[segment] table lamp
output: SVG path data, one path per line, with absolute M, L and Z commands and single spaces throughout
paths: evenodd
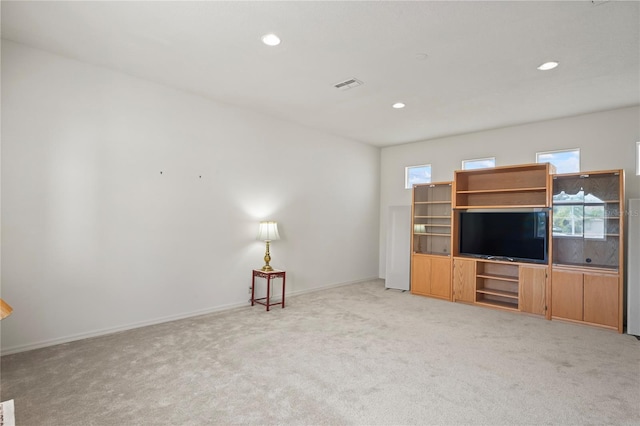
M 261 221 L 260 224 L 257 239 L 261 240 L 266 242 L 266 252 L 264 257 L 265 265 L 260 269 L 263 271 L 273 271 L 273 268 L 269 264 L 271 258 L 269 250 L 270 242 L 275 240 L 279 240 L 280 238 L 277 227 L 277 222 L 273 221 Z
M 0 299 L 0 319 L 3 319 L 7 317 L 11 314 L 13 310 L 11 306 L 4 301 L 5 300 Z

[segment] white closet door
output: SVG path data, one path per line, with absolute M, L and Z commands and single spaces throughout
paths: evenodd
M 640 336 L 640 199 L 630 199 L 628 205 L 628 247 L 627 278 L 627 333 L 633 335 Z
M 410 259 L 411 237 L 411 206 L 390 206 L 388 212 L 387 234 L 386 255 L 386 267 L 385 284 L 386 288 L 390 288 L 404 290 L 410 290 Z

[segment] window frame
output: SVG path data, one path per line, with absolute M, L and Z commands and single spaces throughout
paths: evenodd
M 427 167 L 429 168 L 429 181 L 415 183 L 415 184 L 430 183 L 432 182 L 432 172 L 433 168 L 431 163 L 426 164 L 416 165 L 410 166 L 406 166 L 405 169 L 405 189 L 413 189 L 414 184 L 410 184 L 409 180 L 410 172 L 409 174 L 410 169 L 424 168 Z
M 546 163 L 555 164 L 551 161 L 540 161 L 540 155 L 551 155 L 559 153 L 577 152 L 578 156 L 578 170 L 566 171 L 562 171 L 556 170 L 556 174 L 571 173 L 579 173 L 581 170 L 581 148 L 573 148 L 569 149 L 565 149 L 555 150 L 536 152 L 536 164 Z M 557 165 L 556 168 L 557 170 Z
M 479 158 L 464 160 L 462 160 L 461 164 L 462 170 L 474 170 L 490 168 L 495 168 L 496 166 L 496 157 L 485 157 L 483 158 Z M 492 160 L 494 165 L 486 167 L 474 168 L 469 169 L 465 167 L 466 163 L 483 161 L 487 161 L 488 160 Z

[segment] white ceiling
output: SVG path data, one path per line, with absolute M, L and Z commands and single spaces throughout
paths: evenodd
M 640 104 L 640 1 L 578 1 L 438 2 L 360 1 L 232 2 L 154 2 L 22 2 L 2 1 L 2 38 L 105 67 L 201 95 L 225 103 L 240 106 L 373 145 L 384 146 Z M 283 42 L 275 48 L 261 44 L 261 36 L 269 31 L 278 34 Z M 332 85 L 354 77 L 365 84 L 342 92 Z M 543 73 L 535 68 L 547 60 L 558 60 L 560 67 Z M 390 108 L 398 100 L 408 105 L 402 111 Z

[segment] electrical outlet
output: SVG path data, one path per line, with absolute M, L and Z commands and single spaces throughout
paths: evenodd
M 251 285 L 248 289 L 248 293 L 251 294 L 252 290 L 252 289 Z

